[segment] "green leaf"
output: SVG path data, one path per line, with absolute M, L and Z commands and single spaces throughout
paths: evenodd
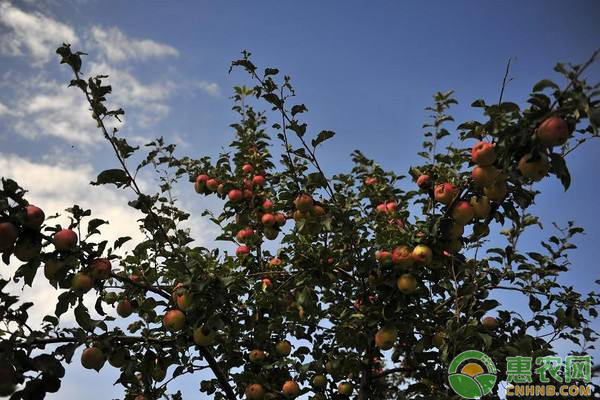
M 541 301 L 535 297 L 534 296 L 530 296 L 529 299 L 529 307 L 532 311 L 537 312 L 541 310 Z
M 553 171 L 559 179 L 560 179 L 565 191 L 569 188 L 571 181 L 570 173 L 562 156 L 555 153 L 550 154 L 552 169 Z
M 128 175 L 124 170 L 118 169 L 111 169 L 101 172 L 98 176 L 96 182 L 91 182 L 92 185 L 114 184 L 118 187 L 129 185 L 130 181 Z
M 537 92 L 542 91 L 547 88 L 552 88 L 558 90 L 559 86 L 555 83 L 547 79 L 543 79 L 535 84 L 533 87 L 533 92 Z

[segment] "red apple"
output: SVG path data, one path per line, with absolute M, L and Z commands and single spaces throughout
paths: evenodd
M 183 312 L 179 310 L 169 310 L 163 318 L 163 327 L 167 330 L 171 332 L 176 332 L 181 330 L 185 325 L 185 316 Z
M 239 246 L 236 250 L 236 256 L 242 258 L 246 256 L 250 253 L 250 249 L 248 246 L 242 245 L 243 246 Z
M 259 363 L 265 360 L 266 357 L 264 351 L 258 349 L 254 349 L 249 353 L 248 357 L 251 362 L 255 363 Z
M 272 287 L 272 285 L 273 285 L 271 280 L 267 278 L 263 278 L 261 282 L 262 284 L 263 290 L 267 289 L 268 288 Z
M 60 251 L 72 250 L 77 244 L 78 239 L 77 235 L 73 230 L 69 229 L 64 229 L 55 233 L 53 237 L 53 242 L 56 249 Z
M 81 361 L 82 366 L 87 369 L 93 369 L 97 371 L 101 369 L 104 364 L 106 360 L 104 353 L 100 349 L 96 347 L 89 347 L 82 352 Z
M 248 400 L 263 400 L 265 395 L 265 391 L 261 384 L 252 384 L 248 386 L 247 387 L 245 391 L 245 395 Z
M 235 189 L 233 189 L 229 191 L 228 196 L 230 201 L 233 202 L 237 202 L 243 199 L 244 195 L 241 190 Z
M 452 217 L 456 223 L 463 225 L 468 224 L 472 220 L 474 216 L 474 212 L 473 208 L 469 202 L 465 201 L 459 201 L 455 206 L 452 211 Z
M 15 225 L 9 222 L 0 222 L 0 252 L 3 252 L 12 249 L 18 236 L 18 231 Z
M 282 392 L 285 397 L 290 398 L 294 398 L 298 396 L 300 391 L 300 389 L 299 384 L 292 380 L 288 380 L 283 384 L 282 388 Z
M 368 186 L 377 184 L 377 178 L 373 177 L 372 177 L 365 179 L 365 185 L 369 185 Z
M 275 216 L 276 221 L 279 226 L 284 226 L 286 222 L 286 216 L 282 213 L 276 213 Z
M 269 200 L 265 200 L 262 205 L 263 208 L 268 211 L 269 209 L 270 211 L 273 206 L 273 202 Z
M 384 250 L 385 251 L 380 251 L 376 252 L 375 256 L 378 261 L 382 264 L 388 264 L 392 262 L 392 253 Z
M 191 293 L 179 283 L 175 288 L 173 292 L 173 298 L 179 309 L 185 311 L 191 307 L 193 303 L 193 297 Z
M 269 261 L 269 265 L 273 268 L 277 267 L 282 265 L 282 260 L 276 257 L 274 258 L 273 258 Z
M 472 149 L 471 154 L 473 162 L 481 166 L 487 166 L 493 164 L 496 160 L 496 155 L 493 143 L 485 142 L 481 141 L 474 145 Z
M 312 209 L 313 205 L 313 201 L 312 197 L 307 194 L 302 194 L 295 199 L 294 203 L 296 208 L 300 211 L 304 213 L 308 213 Z
M 214 343 L 216 336 L 216 332 L 208 327 L 204 325 L 203 327 L 199 327 L 195 329 L 193 335 L 193 339 L 195 344 L 202 347 L 204 346 L 208 346 Z
M 254 231 L 251 229 L 245 229 L 241 230 L 237 233 L 236 238 L 239 242 L 245 243 L 251 241 L 254 235 Z
M 271 226 L 275 225 L 276 221 L 276 219 L 274 215 L 270 213 L 265 213 L 261 218 L 261 222 L 263 225 L 271 227 Z
M 424 190 L 430 186 L 432 182 L 431 177 L 428 175 L 420 175 L 417 179 L 417 181 L 416 182 L 418 187 L 422 190 Z
M 246 189 L 243 191 L 243 195 L 244 199 L 248 200 L 252 199 L 252 198 L 254 195 L 253 191 L 248 189 Z
M 107 258 L 103 258 L 93 260 L 90 264 L 90 275 L 93 279 L 98 280 L 104 280 L 111 276 L 110 275 L 112 267 L 111 268 L 111 263 Z
M 397 208 L 397 203 L 394 201 L 390 201 L 392 202 L 387 202 L 385 206 L 387 212 L 392 213 L 396 212 Z
M 343 382 L 339 384 L 338 385 L 338 390 L 341 395 L 343 395 L 347 396 L 351 395 L 353 390 L 353 386 L 351 383 L 347 382 Z
M 499 172 L 497 168 L 491 165 L 489 166 L 475 166 L 472 171 L 471 175 L 474 182 L 481 187 L 483 187 L 491 185 L 499 174 Z
M 569 134 L 569 129 L 567 123 L 561 118 L 556 116 L 552 116 L 543 121 L 538 128 L 536 132 L 537 137 L 542 144 L 546 146 L 551 147 L 562 145 L 567 141 Z
M 263 186 L 265 182 L 265 177 L 261 175 L 257 175 L 253 177 L 252 182 L 254 185 L 259 186 Z
M 486 316 L 482 319 L 482 323 L 481 321 L 483 327 L 489 330 L 492 330 L 496 328 L 498 324 L 497 319 L 491 316 Z
M 392 262 L 396 265 L 402 268 L 407 268 L 411 267 L 414 263 L 414 258 L 413 258 L 411 249 L 407 246 L 403 245 L 395 248 L 392 253 Z
M 244 173 L 249 173 L 253 172 L 254 169 L 252 165 L 247 163 L 243 165 L 242 169 Z
M 197 177 L 195 183 L 195 191 L 198 193 L 204 193 L 206 190 L 206 184 L 209 179 L 208 175 L 202 174 Z
M 215 179 L 209 179 L 206 183 L 206 188 L 213 192 L 217 191 L 219 186 L 219 182 Z
M 129 317 L 132 313 L 132 306 L 129 300 L 125 299 L 122 299 L 117 305 L 117 306 L 116 310 L 118 315 L 124 318 L 125 318 Z
M 326 214 L 325 210 L 322 206 L 318 205 L 314 205 L 312 209 L 312 214 L 317 217 L 321 217 L 325 215 Z
M 380 213 L 384 213 L 387 212 L 387 208 L 386 203 L 382 203 L 378 205 L 377 204 L 376 211 Z
M 31 205 L 26 206 L 26 213 L 25 226 L 30 227 L 28 228 L 36 229 L 40 228 L 44 221 L 45 217 L 43 210 L 38 207 Z
M 453 184 L 449 183 L 443 183 L 445 184 L 440 184 L 435 187 L 434 194 L 435 200 L 443 204 L 447 205 L 451 203 L 458 194 L 458 190 Z

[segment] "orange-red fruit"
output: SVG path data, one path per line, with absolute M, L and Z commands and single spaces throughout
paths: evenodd
M 276 221 L 276 219 L 274 215 L 270 213 L 267 213 L 263 215 L 261 219 L 262 224 L 266 226 L 271 226 L 275 225 Z
M 0 225 L 0 252 L 3 252 L 12 248 L 13 247 L 18 236 L 18 231 L 14 224 L 7 222 L 2 222 Z
M 248 189 L 245 189 L 243 192 L 243 197 L 248 200 L 252 198 L 254 195 L 253 191 Z
M 248 255 L 250 251 L 250 249 L 248 246 L 242 245 L 243 246 L 239 246 L 236 250 L 236 255 L 239 257 L 244 257 Z
M 171 332 L 176 332 L 181 330 L 185 325 L 185 316 L 183 312 L 179 310 L 169 310 L 165 315 L 163 319 L 163 327 L 167 330 Z
M 272 267 L 276 267 L 282 265 L 282 260 L 276 257 L 274 258 L 273 258 L 269 261 L 269 265 Z
M 90 264 L 91 269 L 90 274 L 92 278 L 98 280 L 102 280 L 107 279 L 110 275 L 112 269 L 111 264 L 109 260 L 105 258 L 101 258 L 93 260 Z
M 392 348 L 397 339 L 397 334 L 398 334 L 396 329 L 391 327 L 384 327 L 379 330 L 375 335 L 375 345 L 383 350 L 388 350 Z
M 414 260 L 411 249 L 407 246 L 404 245 L 397 247 L 393 250 L 392 255 L 392 262 L 396 265 L 403 268 L 407 268 L 413 265 L 415 260 Z
M 262 281 L 261 281 L 264 288 L 268 288 L 272 287 L 272 282 L 271 280 L 267 278 L 263 278 Z
M 246 173 L 251 173 L 254 169 L 252 165 L 250 164 L 244 164 L 242 168 L 243 172 Z
M 73 289 L 83 292 L 87 292 L 93 287 L 93 282 L 92 278 L 88 275 L 80 272 L 74 275 L 71 282 L 71 285 Z
M 415 292 L 416 290 L 417 284 L 416 280 L 414 276 L 410 274 L 403 274 L 398 278 L 397 282 L 397 286 L 400 291 L 405 294 L 411 294 Z
M 30 228 L 36 229 L 40 227 L 45 219 L 45 215 L 42 209 L 33 205 L 27 205 L 26 208 L 26 216 L 25 225 Z
M 471 175 L 474 182 L 478 185 L 482 187 L 488 186 L 492 184 L 498 175 L 499 173 L 498 169 L 491 165 L 489 166 L 475 166 L 472 171 Z
M 284 226 L 286 222 L 286 216 L 282 213 L 276 213 L 275 215 L 276 223 L 280 226 Z
M 254 235 L 254 231 L 251 229 L 243 229 L 238 232 L 236 236 L 237 240 L 243 243 L 249 241 L 252 237 Z
M 299 384 L 292 380 L 289 380 L 284 383 L 282 387 L 282 391 L 283 395 L 289 398 L 294 398 L 298 396 L 300 391 L 300 389 Z
M 377 251 L 375 255 L 377 260 L 381 263 L 384 264 L 386 264 L 392 262 L 392 253 L 388 251 Z
M 122 299 L 117 305 L 117 306 L 116 310 L 118 315 L 124 318 L 125 318 L 129 317 L 132 313 L 132 306 L 128 299 Z
M 386 211 L 392 213 L 390 212 L 395 212 L 397 209 L 397 203 L 393 201 L 391 202 L 386 203 Z
M 93 369 L 97 371 L 101 369 L 105 362 L 105 357 L 103 353 L 99 348 L 95 347 L 90 347 L 83 350 L 81 358 L 81 363 L 84 368 L 89 369 Z
M 434 192 L 435 200 L 443 204 L 447 205 L 451 203 L 457 195 L 458 191 L 454 185 L 450 183 L 444 183 L 436 186 Z
M 229 200 L 233 202 L 237 202 L 241 200 L 244 196 L 244 195 L 241 190 L 235 189 L 233 189 L 229 191 L 228 196 Z
M 493 143 L 485 142 L 481 141 L 474 145 L 471 152 L 472 160 L 477 164 L 481 166 L 487 166 L 493 164 L 496 160 L 496 155 Z
M 321 217 L 325 215 L 326 214 L 325 210 L 322 206 L 318 205 L 314 205 L 311 212 L 312 212 L 313 215 L 317 217 Z
M 376 211 L 380 213 L 384 213 L 387 212 L 387 207 L 386 203 L 382 203 L 378 205 L 377 204 Z
M 373 177 L 372 177 L 365 179 L 365 184 L 368 185 L 373 185 L 377 183 L 377 178 Z
M 264 351 L 257 349 L 250 351 L 248 358 L 249 357 L 250 362 L 258 363 L 264 361 L 265 357 L 265 355 Z
M 197 177 L 194 185 L 196 193 L 201 193 L 205 192 L 207 182 L 209 179 L 208 175 L 206 175 L 202 174 Z
M 492 330 L 496 328 L 498 324 L 496 318 L 495 318 L 491 316 L 487 316 L 483 318 L 481 324 L 482 322 L 483 327 L 487 329 Z
M 474 216 L 474 212 L 473 208 L 469 202 L 465 201 L 459 201 L 453 209 L 452 214 L 453 219 L 459 224 L 464 225 L 468 224 L 472 220 Z
M 272 201 L 268 200 L 265 200 L 262 205 L 262 206 L 265 210 L 269 210 L 271 209 L 273 205 Z
M 312 198 L 311 196 L 306 194 L 302 194 L 295 199 L 294 204 L 297 209 L 298 210 L 305 213 L 310 212 L 313 207 L 314 203 Z
M 506 195 L 508 190 L 506 182 L 503 178 L 497 178 L 492 185 L 485 187 L 484 190 L 485 195 L 492 201 L 500 202 L 504 199 Z
M 73 249 L 76 246 L 78 238 L 76 233 L 69 229 L 64 229 L 55 233 L 53 237 L 53 243 L 56 249 L 60 251 L 64 251 Z
M 545 153 L 538 153 L 537 157 L 535 157 L 530 153 L 523 156 L 520 160 L 518 166 L 520 172 L 525 178 L 530 179 L 534 181 L 538 181 L 548 174 L 550 168 L 550 164 L 547 157 Z
M 263 400 L 265 395 L 265 391 L 261 384 L 252 384 L 248 386 L 247 387 L 245 391 L 245 395 L 248 400 Z
M 265 177 L 261 175 L 257 175 L 253 177 L 252 182 L 255 185 L 259 186 L 263 186 L 265 182 Z
M 562 145 L 567 141 L 569 135 L 569 131 L 567 123 L 562 118 L 555 116 L 548 118 L 541 123 L 536 132 L 536 134 L 540 142 L 544 145 L 550 147 Z
M 193 298 L 192 294 L 179 283 L 175 288 L 173 294 L 173 298 L 179 309 L 185 311 L 191 307 Z
M 420 175 L 417 179 L 417 181 L 416 182 L 418 187 L 422 190 L 427 188 L 431 183 L 431 177 L 428 175 Z
M 279 341 L 276 345 L 276 350 L 279 355 L 283 356 L 287 356 L 291 353 L 292 347 L 290 342 L 286 340 L 281 340 L 283 341 Z
M 206 182 L 206 186 L 211 192 L 217 191 L 217 190 L 219 186 L 219 182 L 215 179 L 210 179 Z
M 347 382 L 343 382 L 343 383 L 338 384 L 338 390 L 340 394 L 348 396 L 352 394 L 353 389 L 353 385 L 352 384 Z

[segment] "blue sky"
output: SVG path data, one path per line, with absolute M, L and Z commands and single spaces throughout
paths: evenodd
M 356 1 L 333 2 L 239 1 L 217 2 L 109 2 L 76 0 L 61 2 L 20 1 L 0 3 L 0 172 L 16 178 L 28 188 L 35 203 L 55 212 L 75 202 L 88 204 L 108 219 L 120 221 L 134 220 L 136 215 L 125 207 L 126 195 L 104 188 L 90 189 L 85 185 L 102 169 L 115 166 L 107 144 L 103 142 L 75 91 L 63 89 L 69 78 L 66 68 L 58 66 L 54 50 L 64 39 L 90 54 L 89 63 L 95 72 L 108 72 L 115 83 L 115 103 L 128 111 L 122 132 L 135 144 L 160 135 L 179 144 L 180 153 L 193 156 L 214 155 L 233 137 L 228 125 L 235 121 L 229 98 L 232 86 L 250 82 L 242 72 L 228 73 L 229 64 L 244 49 L 251 51 L 258 66 L 273 66 L 292 76 L 300 101 L 310 109 L 306 119 L 312 132 L 334 130 L 338 134 L 322 151 L 322 164 L 328 174 L 349 170 L 351 150 L 360 149 L 387 168 L 403 174 L 416 163 L 425 119 L 434 92 L 454 89 L 460 104 L 450 110 L 458 122 L 482 117 L 468 105 L 477 98 L 497 101 L 506 63 L 512 57 L 511 80 L 504 98 L 522 104 L 534 83 L 543 78 L 559 79 L 552 69 L 556 61 L 582 63 L 600 44 L 600 2 L 518 1 L 489 2 L 463 1 L 376 2 Z M 550 235 L 550 222 L 577 221 L 588 233 L 577 240 L 578 251 L 572 255 L 573 269 L 564 279 L 584 292 L 594 289 L 593 280 L 599 278 L 597 262 L 598 219 L 598 143 L 592 142 L 570 155 L 568 162 L 574 182 L 566 194 L 555 177 L 546 179 L 538 185 L 542 193 L 534 210 L 544 220 L 546 231 L 533 230 L 522 243 L 523 247 L 537 247 L 540 240 Z M 69 399 L 80 395 L 84 389 L 115 374 L 103 371 L 102 376 L 76 368 L 68 374 L 65 389 L 58 398 Z M 197 218 L 192 228 L 201 241 L 209 243 L 213 229 Z M 191 192 L 179 193 L 184 207 L 199 211 L 201 206 Z M 129 232 L 127 223 L 113 223 L 107 235 Z M 596 64 L 586 74 L 596 82 L 600 80 L 600 65 Z M 189 395 L 195 394 L 195 382 L 188 380 L 180 387 Z M 40 290 L 30 294 L 40 300 L 50 300 L 53 294 Z M 90 400 L 107 398 L 107 392 L 87 394 Z M 498 293 L 502 302 L 515 305 L 513 298 Z M 143 176 L 145 187 L 153 185 L 151 176 Z M 110 395 L 119 396 L 118 387 Z M 102 47 L 107 40 L 113 47 Z

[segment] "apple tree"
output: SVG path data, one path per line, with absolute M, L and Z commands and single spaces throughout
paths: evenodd
M 148 144 L 146 153 L 128 143 L 113 125 L 125 111 L 108 107 L 109 76 L 83 76 L 82 54 L 63 44 L 57 51 L 61 62 L 73 71 L 72 88 L 79 91 L 101 133 L 115 152 L 115 167 L 99 173 L 94 185 L 113 185 L 136 195 L 128 205 L 141 213 L 139 228 L 145 239 L 121 256 L 119 249 L 132 238 L 103 239 L 102 228 L 107 222 L 77 205 L 65 210 L 70 224 L 62 226 L 45 217 L 56 210 L 43 210 L 28 202 L 26 189 L 11 179 L 2 178 L 0 193 L 0 250 L 5 266 L 0 283 L 0 394 L 14 399 L 39 399 L 59 390 L 67 363 L 80 362 L 87 369 L 118 368 L 125 399 L 182 399 L 181 393 L 169 390 L 169 384 L 181 375 L 197 374 L 201 398 L 262 400 L 302 397 L 314 399 L 459 399 L 448 385 L 447 366 L 456 355 L 471 348 L 487 353 L 498 367 L 498 381 L 506 379 L 505 357 L 554 355 L 556 340 L 571 342 L 573 354 L 587 354 L 598 337 L 590 326 L 600 300 L 598 293 L 582 294 L 561 279 L 561 274 L 576 267 L 568 261 L 574 239 L 583 229 L 570 222 L 542 241 L 543 253 L 519 249 L 518 242 L 525 231 L 543 222 L 528 210 L 540 194 L 534 183 L 553 174 L 567 190 L 571 181 L 565 156 L 598 134 L 600 85 L 590 85 L 581 75 L 599 54 L 582 65 L 558 64 L 554 69 L 566 78 L 563 87 L 547 79 L 536 83 L 525 107 L 502 99 L 493 105 L 477 99 L 471 106 L 481 109 L 481 121 L 465 121 L 452 132 L 447 128 L 454 99 L 452 92 L 436 93 L 424 131 L 422 162 L 403 175 L 386 170 L 358 150 L 352 152 L 353 170 L 328 175 L 319 160 L 334 132 L 325 130 L 313 134 L 303 119 L 309 108 L 294 102 L 295 92 L 290 79 L 274 68 L 258 69 L 246 51 L 230 67 L 246 70 L 253 84 L 235 88 L 233 109 L 238 115 L 229 149 L 214 159 L 182 157 L 161 137 Z M 202 214 L 219 228 L 213 248 L 198 247 L 186 226 L 190 214 L 179 208 L 171 190 L 186 181 L 191 195 L 218 197 L 219 210 L 208 209 Z M 43 278 L 57 290 L 55 313 L 44 317 L 41 326 L 30 326 L 28 311 L 33 304 L 6 289 L 9 281 L 26 285 Z M 524 297 L 530 311 L 506 309 L 496 298 L 504 290 Z M 141 169 L 152 169 L 160 183 L 153 193 L 144 193 L 135 178 Z M 106 312 L 114 307 L 119 318 L 136 317 L 127 327 Z M 77 325 L 67 327 L 60 320 L 71 309 Z M 235 243 L 235 253 L 224 251 L 219 241 Z M 95 297 L 95 309 L 89 310 L 82 299 Z M 490 228 L 498 230 L 502 239 L 489 239 Z M 83 348 L 80 360 L 74 360 L 75 350 Z M 444 144 L 450 136 L 459 146 Z

